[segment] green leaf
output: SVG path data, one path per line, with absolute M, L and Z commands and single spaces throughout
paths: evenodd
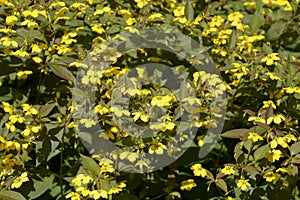
M 74 83 L 75 82 L 75 78 L 71 71 L 70 71 L 65 67 L 58 65 L 60 64 L 54 63 L 49 63 L 49 67 L 51 68 L 53 73 L 61 78 L 65 79 L 66 80 L 70 81 Z
M 43 141 L 36 141 L 36 149 L 35 147 L 36 153 L 36 166 L 38 166 L 43 163 L 46 163 L 48 157 L 50 152 L 51 152 L 51 142 L 49 138 L 47 137 L 45 137 Z
M 115 25 L 111 26 L 106 32 L 108 34 L 114 34 L 120 32 L 120 27 Z
M 3 200 L 26 200 L 26 198 L 21 194 L 17 192 L 13 191 L 5 190 L 6 191 L 1 191 L 0 194 L 0 199 Z
M 290 148 L 291 155 L 294 155 L 299 153 L 300 151 L 300 142 L 296 142 L 298 143 L 295 143 L 291 145 L 291 150 Z
M 229 131 L 228 131 L 220 135 L 223 137 L 228 138 L 237 138 L 242 139 L 247 137 L 248 135 L 249 129 L 234 129 Z
M 273 110 L 272 105 L 270 105 L 266 112 L 265 117 L 266 122 L 268 118 L 273 117 L 274 113 Z
M 275 23 L 271 25 L 270 30 L 269 28 L 266 34 L 266 36 L 267 40 L 271 41 L 276 40 L 278 40 L 281 35 L 282 35 L 285 30 L 286 26 L 286 22 L 280 21 L 276 21 Z
M 42 106 L 41 107 L 39 111 L 39 114 L 41 118 L 42 118 L 48 115 L 52 110 L 55 106 L 55 103 L 49 103 L 51 104 L 47 104 Z
M 269 150 L 270 152 L 270 148 L 267 143 L 266 145 L 264 145 L 258 148 L 254 153 L 254 159 L 257 161 L 265 157 L 266 154 Z
M 53 184 L 53 178 L 55 177 L 46 177 L 41 181 L 34 180 L 33 182 L 35 190 L 36 191 L 31 191 L 29 194 L 30 199 L 34 199 L 37 198 L 46 192 L 47 190 L 52 188 Z
M 189 0 L 186 2 L 185 9 L 185 16 L 188 20 L 190 23 L 194 20 L 194 10 L 192 6 L 192 4 Z
M 247 166 L 243 168 L 243 170 L 250 174 L 256 175 L 260 173 L 259 172 L 255 167 L 248 165 Z
M 217 179 L 215 183 L 217 184 L 215 185 L 224 191 L 227 192 L 227 186 L 226 182 L 222 179 Z
M 106 179 L 100 179 L 99 181 L 101 189 L 103 189 L 107 191 L 109 191 L 111 188 L 111 186 L 108 180 Z
M 262 4 L 261 0 L 260 0 L 256 2 L 256 6 L 257 4 L 256 10 L 252 16 L 250 22 L 250 27 L 253 32 L 257 32 L 261 26 L 265 23 L 265 20 L 261 12 L 262 12 Z
M 234 28 L 233 30 L 229 40 L 229 47 L 227 48 L 232 49 L 235 47 L 237 38 L 236 30 Z
M 100 167 L 92 158 L 85 156 L 81 154 L 80 157 L 81 155 L 81 159 L 83 164 L 93 175 L 97 177 L 98 176 L 100 171 Z
M 248 152 L 250 152 L 253 144 L 252 140 L 247 140 L 243 142 L 243 145 Z
M 206 169 L 207 173 L 206 177 L 210 179 L 210 180 L 214 180 L 214 177 L 212 173 L 208 170 L 207 171 Z
M 262 51 L 267 54 L 271 54 L 273 52 L 272 48 L 268 45 L 264 43 L 263 42 Z

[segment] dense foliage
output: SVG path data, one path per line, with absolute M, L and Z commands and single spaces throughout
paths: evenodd
M 0 180 L 0 199 L 113 199 L 118 200 L 153 199 L 275 199 L 299 199 L 300 130 L 298 120 L 300 116 L 300 12 L 298 0 L 219 1 L 139 0 L 82 0 L 76 1 L 32 0 L 0 0 L 0 108 Z M 158 49 L 139 48 L 135 51 L 121 53 L 118 48 L 109 45 L 113 41 L 119 40 L 121 31 L 126 30 L 133 34 L 141 34 L 140 29 L 149 27 L 178 31 L 201 44 L 211 57 L 222 77 L 206 71 L 195 70 L 191 63 L 169 52 Z M 197 128 L 197 134 L 189 149 L 176 161 L 156 171 L 141 173 L 130 173 L 115 169 L 116 162 L 131 164 L 143 171 L 154 161 L 139 159 L 144 152 L 159 156 L 165 154 L 171 155 L 183 149 L 167 147 L 180 127 Z M 103 131 L 94 133 L 100 137 L 111 141 L 123 149 L 135 148 L 135 151 L 118 154 L 112 152 L 108 155 L 89 152 L 78 133 L 78 126 L 89 128 L 99 123 Z M 174 91 L 162 86 L 166 83 L 164 75 L 154 70 L 152 74 L 147 74 L 142 66 L 149 62 L 168 66 L 177 71 L 178 79 L 190 79 L 182 90 Z M 93 109 L 97 120 L 88 117 L 74 120 L 82 105 L 73 103 L 72 93 L 85 98 L 84 89 L 92 85 L 96 87 Z M 203 158 L 198 158 L 199 151 L 205 144 L 206 131 L 212 126 L 218 126 L 218 120 L 214 122 L 214 117 L 226 119 L 223 130 L 213 150 Z M 120 117 L 126 117 L 139 126 L 148 126 L 157 133 L 146 139 L 136 137 L 118 126 Z M 226 117 L 209 105 L 226 90 Z M 179 107 L 179 95 L 185 103 L 184 109 L 191 110 L 194 119 L 188 124 L 180 125 L 181 111 Z M 105 68 L 96 68 L 85 61 L 88 56 L 111 64 Z M 122 108 L 124 96 L 131 98 L 127 109 Z M 134 71 L 137 78 L 126 79 L 121 77 Z M 138 79 L 152 79 L 144 85 L 138 85 Z M 182 131 L 179 141 L 183 142 L 189 138 Z M 192 97 L 185 93 L 190 90 L 196 91 L 197 95 Z M 74 90 L 75 82 L 80 83 L 82 87 Z M 179 43 L 179 49 L 186 44 Z M 193 58 L 192 53 L 186 57 Z

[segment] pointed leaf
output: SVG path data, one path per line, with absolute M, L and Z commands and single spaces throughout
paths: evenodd
M 0 199 L 3 200 L 26 200 L 26 198 L 24 196 L 17 192 L 13 191 L 5 190 L 6 191 L 1 191 L 0 194 Z
M 70 71 L 65 67 L 58 65 L 60 64 L 54 63 L 49 63 L 49 67 L 51 68 L 53 73 L 61 78 L 65 79 L 66 80 L 70 81 L 74 83 L 75 82 L 75 78 L 71 71 Z
M 264 145 L 257 149 L 254 153 L 254 158 L 256 161 L 261 159 L 264 158 L 267 152 L 270 151 L 270 148 L 267 143 L 266 145 Z
M 295 143 L 291 145 L 291 150 L 290 148 L 291 155 L 294 155 L 299 153 L 300 151 L 300 142 L 296 142 L 298 143 Z
M 227 192 L 227 186 L 226 182 L 222 179 L 217 179 L 215 183 L 217 184 L 215 185 L 224 191 Z
M 82 160 L 83 165 L 95 176 L 99 176 L 98 175 L 100 171 L 100 167 L 92 158 L 82 155 L 80 155 Z
M 49 103 L 51 104 L 47 104 L 42 106 L 41 107 L 39 111 L 39 114 L 41 118 L 42 118 L 48 115 L 52 110 L 55 106 L 55 103 Z
M 55 177 L 46 177 L 41 181 L 34 180 L 33 182 L 35 190 L 36 191 L 31 191 L 29 194 L 30 199 L 34 199 L 37 198 L 46 192 L 47 190 L 52 188 L 53 187 L 52 183 L 53 185 L 53 178 Z
M 235 129 L 228 131 L 222 134 L 221 133 L 222 137 L 231 138 L 238 138 L 242 139 L 247 137 L 248 135 L 249 129 Z
M 194 20 L 194 10 L 192 6 L 192 3 L 189 1 L 187 1 L 185 7 L 185 17 L 187 18 L 190 23 Z

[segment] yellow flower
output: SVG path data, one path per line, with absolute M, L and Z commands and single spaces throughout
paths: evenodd
M 163 19 L 164 19 L 164 16 L 160 13 L 155 13 L 151 15 L 147 18 L 147 21 L 152 21 L 158 18 Z
M 191 166 L 191 170 L 193 170 L 194 175 L 197 176 L 205 177 L 207 174 L 207 173 L 206 169 L 203 168 L 201 164 L 195 164 Z
M 178 22 L 187 26 L 189 23 L 189 22 L 185 16 L 181 16 L 183 17 L 178 17 L 174 18 L 173 22 L 174 20 L 174 22 Z
M 264 73 L 269 76 L 271 80 L 277 80 L 281 81 L 282 79 L 278 76 L 274 74 L 271 72 L 266 72 L 268 73 Z
M 28 177 L 27 176 L 27 172 L 25 172 L 20 175 L 22 176 L 17 177 L 13 182 L 11 186 L 11 188 L 20 188 L 22 184 L 23 183 L 29 181 Z
M 228 200 L 234 200 L 236 199 L 229 196 L 225 199 Z
M 74 3 L 69 7 L 76 9 L 77 9 L 81 7 L 84 9 L 89 6 L 85 5 L 87 4 L 77 2 L 75 3 Z
M 277 172 L 281 172 L 279 173 L 285 174 L 285 173 L 289 175 L 291 175 L 291 174 L 290 170 L 289 170 L 285 168 L 279 168 L 275 171 Z
M 290 134 L 284 136 L 285 140 L 289 143 L 289 142 L 294 141 L 295 141 L 296 143 L 297 139 L 294 135 Z
M 120 154 L 120 159 L 123 160 L 126 158 L 131 162 L 133 162 L 131 163 L 135 162 L 138 157 L 139 157 L 137 153 L 132 153 L 125 151 Z
M 34 115 L 38 114 L 38 111 L 32 106 L 28 104 L 22 104 L 23 111 L 25 112 L 25 115 L 30 115 L 30 114 Z
M 28 28 L 32 28 L 32 29 L 36 28 L 40 28 L 39 27 L 38 23 L 28 20 L 26 20 L 21 23 L 22 26 L 26 26 L 26 24 Z
M 265 119 L 264 119 L 260 117 L 259 117 L 252 116 L 248 118 L 248 121 L 252 122 L 251 121 L 255 122 L 264 123 L 265 124 L 266 123 Z
M 194 181 L 193 179 L 187 179 L 189 180 L 185 180 L 181 182 L 181 186 L 180 187 L 181 190 L 185 190 L 189 191 L 193 188 L 197 186 L 197 185 Z
M 18 18 L 15 16 L 13 15 L 11 16 L 7 16 L 6 19 L 6 25 L 10 25 L 8 26 L 13 25 L 18 21 Z
M 262 62 L 266 63 L 266 65 L 272 65 L 277 63 L 273 61 L 281 60 L 280 59 L 280 57 L 278 57 L 278 53 L 272 53 L 270 54 L 269 54 L 263 58 L 261 59 L 261 63 Z
M 108 194 L 117 194 L 121 191 L 123 190 L 121 188 L 113 187 L 114 188 L 110 188 L 110 191 L 109 189 Z
M 131 15 L 130 11 L 123 9 L 122 9 L 118 11 L 118 14 L 123 15 L 124 18 L 127 19 L 131 17 Z
M 79 187 L 80 186 L 84 184 L 86 185 L 87 184 L 91 182 L 92 181 L 93 181 L 92 177 L 88 175 L 84 174 L 78 174 L 73 180 L 72 178 L 72 183 L 77 186 Z
M 77 189 L 76 187 L 76 192 L 78 192 L 82 194 L 82 196 L 86 197 L 87 196 L 89 195 L 90 191 L 84 187 L 78 187 Z
M 88 119 L 84 118 L 80 120 L 80 122 L 82 125 L 83 123 L 86 128 L 90 128 L 95 125 L 96 125 L 96 122 L 92 119 Z
M 41 126 L 33 126 L 32 125 L 31 130 L 33 133 L 37 133 L 43 128 Z
M 101 34 L 105 32 L 104 27 L 103 29 L 101 24 L 93 24 L 91 27 L 92 31 L 97 32 L 99 34 Z
M 54 17 L 56 20 L 57 22 L 61 17 L 61 19 L 65 17 L 64 14 L 70 10 L 66 7 L 62 7 L 60 10 L 55 13 L 55 17 Z
M 109 112 L 108 108 L 104 107 L 106 106 L 97 105 L 95 108 L 94 113 L 100 113 L 98 114 L 103 115 Z
M 288 148 L 288 143 L 287 145 L 286 138 L 284 137 L 279 137 L 275 139 L 274 139 L 269 143 L 271 148 L 273 149 L 276 148 L 278 144 L 282 146 L 284 148 Z
M 118 184 L 117 182 L 117 187 L 120 188 L 125 188 L 126 186 L 127 185 L 123 182 L 119 182 Z
M 38 44 L 32 44 L 31 47 L 31 52 L 34 53 L 40 53 L 42 51 L 42 47 L 41 49 Z
M 118 107 L 112 106 L 110 109 L 110 111 L 114 113 L 116 117 L 121 117 L 122 115 L 129 116 L 130 116 L 130 112 L 127 110 L 123 110 Z
M 49 9 L 61 7 L 64 7 L 65 6 L 65 2 L 53 2 L 55 3 L 51 3 L 49 7 Z
M 269 101 L 263 101 L 263 105 L 264 103 L 263 108 L 269 108 L 270 106 L 271 105 L 273 109 L 276 109 L 276 106 L 272 100 L 267 100 Z
M 271 182 L 275 181 L 275 182 L 279 180 L 280 176 L 278 173 L 268 172 L 266 172 L 263 176 L 264 180 L 265 178 L 267 182 Z
M 7 28 L 2 28 L 1 30 L 0 28 L 0 32 L 2 32 L 6 34 L 15 34 L 16 32 L 17 31 Z
M 246 187 L 250 187 L 251 185 L 248 181 L 250 180 L 248 179 L 244 180 L 246 179 L 239 179 L 237 183 L 237 187 L 242 188 L 240 189 L 244 191 L 248 188 Z
M 21 133 L 24 137 L 28 137 L 31 133 L 31 131 L 29 127 L 27 125 L 26 127 Z
M 165 145 L 159 142 L 150 146 L 148 151 L 149 151 L 150 154 L 154 154 L 155 153 L 159 155 L 163 154 L 163 149 L 167 149 Z
M 80 62 L 73 62 L 69 64 L 69 67 L 73 67 L 74 66 L 78 68 L 82 67 L 86 69 L 87 68 L 89 67 L 85 64 Z
M 26 57 L 30 55 L 26 52 L 27 51 L 22 50 L 17 50 L 17 51 L 10 53 L 15 56 Z M 26 71 L 28 71 L 27 69 Z
M 245 26 L 243 25 L 241 20 L 243 17 L 243 15 L 239 12 L 232 12 L 234 13 L 230 13 L 228 16 L 228 21 L 232 22 L 231 23 L 231 26 L 235 26 L 238 30 L 244 31 Z
M 234 21 L 238 21 L 242 19 L 243 18 L 243 14 L 241 14 L 241 13 L 237 11 L 237 12 L 230 13 L 228 16 L 228 21 L 233 22 Z
M 11 115 L 10 114 L 9 119 L 12 123 L 20 122 L 18 123 L 23 123 L 25 120 L 25 118 L 19 115 Z
M 263 137 L 254 132 L 249 132 L 249 134 L 247 138 L 248 139 L 253 141 L 254 142 L 260 141 L 263 140 Z
M 171 95 L 168 95 L 164 96 L 156 96 L 152 98 L 151 103 L 152 106 L 164 107 L 171 106 L 171 101 L 175 98 Z
M 137 21 L 135 18 L 131 18 L 131 17 L 127 19 L 126 22 L 127 25 L 130 26 L 138 22 Z
M 143 122 L 148 122 L 149 120 L 149 115 L 145 114 L 141 112 L 135 112 L 131 113 L 134 115 L 133 121 L 135 122 L 136 121 L 140 118 Z
M 63 43 L 69 45 L 73 43 L 76 43 L 77 41 L 76 39 L 72 39 L 77 36 L 77 33 L 75 32 L 71 32 L 69 33 L 68 33 L 62 36 L 61 39 L 61 43 Z
M 79 194 L 75 192 L 71 192 L 64 197 L 68 198 L 66 199 L 71 198 L 71 200 L 81 200 L 80 194 Z
M 197 138 L 198 142 L 199 143 L 197 143 L 199 147 L 202 147 L 204 143 L 204 136 L 198 136 Z
M 174 16 L 177 17 L 184 16 L 184 12 L 185 8 L 184 6 L 177 6 L 175 10 L 173 12 Z
M 209 22 L 209 27 L 211 28 L 221 26 L 222 24 L 225 20 L 220 16 L 214 16 L 211 20 L 210 24 Z
M 234 166 L 230 165 L 225 165 L 225 167 L 224 168 L 220 170 L 220 172 L 226 175 L 230 175 L 235 174 Z
M 32 60 L 37 63 L 40 64 L 38 63 L 44 62 L 42 61 L 44 60 L 39 57 L 33 57 Z
M 102 190 L 94 190 L 89 193 L 89 197 L 94 199 L 98 199 L 102 198 L 106 199 L 108 198 L 108 194 L 105 190 L 101 189 Z
M 6 102 L 2 102 L 2 104 L 4 108 L 3 107 L 4 112 L 9 113 L 11 115 L 13 112 L 13 110 L 10 104 Z
M 137 7 L 140 8 L 142 8 L 147 5 L 150 1 L 151 0 L 133 0 L 137 3 Z
M 272 163 L 279 160 L 282 155 L 282 152 L 280 150 L 276 150 L 274 149 L 270 151 L 269 150 L 266 154 L 266 159 L 267 157 L 268 161 Z
M 125 27 L 124 29 L 129 31 L 129 32 L 138 34 L 139 35 L 140 34 L 138 29 L 130 26 Z
M 16 128 L 12 122 L 9 122 L 5 123 L 6 128 L 10 130 L 12 132 L 16 131 Z
M 270 117 L 267 119 L 267 123 L 268 125 L 272 123 L 272 120 L 275 124 L 279 124 L 286 119 L 285 118 L 282 114 L 277 114 L 277 115 Z
M 3 37 L 0 39 L 0 43 L 1 42 L 3 46 L 7 47 L 12 46 L 15 48 L 18 47 L 18 43 L 17 42 L 13 40 L 8 37 Z
M 253 7 L 256 5 L 256 2 L 244 2 L 243 6 L 244 4 L 244 6 Z
M 161 126 L 161 131 L 165 132 L 165 131 L 169 130 L 173 130 L 175 128 L 176 124 L 173 122 L 169 122 L 169 121 L 165 123 L 164 123 L 162 127 Z

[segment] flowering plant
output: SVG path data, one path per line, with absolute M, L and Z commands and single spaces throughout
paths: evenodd
M 299 180 L 300 148 L 298 120 L 300 116 L 300 64 L 299 56 L 300 34 L 298 30 L 300 13 L 298 0 L 221 1 L 171 0 L 158 1 L 142 0 L 128 0 L 114 1 L 100 0 L 60 1 L 0 0 L 0 95 L 0 123 L 0 199 L 116 199 L 194 199 L 299 199 Z M 166 46 L 185 51 L 175 55 L 162 49 L 138 48 L 134 51 L 120 51 L 127 48 L 120 33 L 125 30 L 143 41 L 141 28 L 160 28 L 170 31 L 166 34 L 175 40 L 174 45 L 156 35 L 148 35 L 152 43 L 161 41 Z M 101 132 L 93 131 L 93 137 L 104 139 L 123 149 L 130 151 L 100 153 L 86 148 L 85 141 L 94 142 L 87 136 L 83 141 L 78 128 L 90 128 L 96 125 L 102 126 Z M 199 150 L 205 148 L 209 142 L 207 130 L 220 124 L 213 118 L 225 120 L 221 136 L 215 139 L 214 148 L 203 158 L 199 158 Z M 204 47 L 197 54 L 203 59 L 196 59 L 189 41 L 174 39 L 171 34 L 176 30 Z M 167 64 L 171 70 L 180 81 L 177 90 L 168 88 L 166 74 L 160 72 Z M 150 166 L 162 155 L 173 156 L 177 151 L 180 157 L 157 170 Z M 202 64 L 210 55 L 219 73 L 195 69 L 193 65 Z M 226 111 L 224 116 L 218 108 L 225 106 L 224 102 L 211 106 L 217 98 L 226 92 Z M 92 85 L 95 104 L 89 104 L 86 91 Z M 134 136 L 140 134 L 140 127 L 151 127 L 147 138 Z M 147 71 L 144 66 L 156 62 L 157 70 Z M 183 110 L 188 111 L 189 123 L 180 123 L 183 118 Z M 128 173 L 127 166 L 132 166 L 144 173 Z M 98 59 L 111 65 L 104 67 L 93 65 Z M 151 160 L 140 159 L 146 154 L 157 156 Z M 175 142 L 173 138 L 178 130 L 183 130 Z M 124 119 L 128 120 L 129 128 L 122 128 Z M 195 135 L 183 132 L 195 128 Z M 181 156 L 179 146 L 188 149 Z M 138 82 L 146 79 L 153 80 L 142 85 Z M 73 95 L 79 97 L 80 103 L 74 103 Z M 77 117 L 79 113 L 94 117 Z M 129 101 L 128 105 L 123 102 L 125 96 Z M 83 105 L 93 107 L 87 111 Z M 188 95 L 192 91 L 196 95 Z

